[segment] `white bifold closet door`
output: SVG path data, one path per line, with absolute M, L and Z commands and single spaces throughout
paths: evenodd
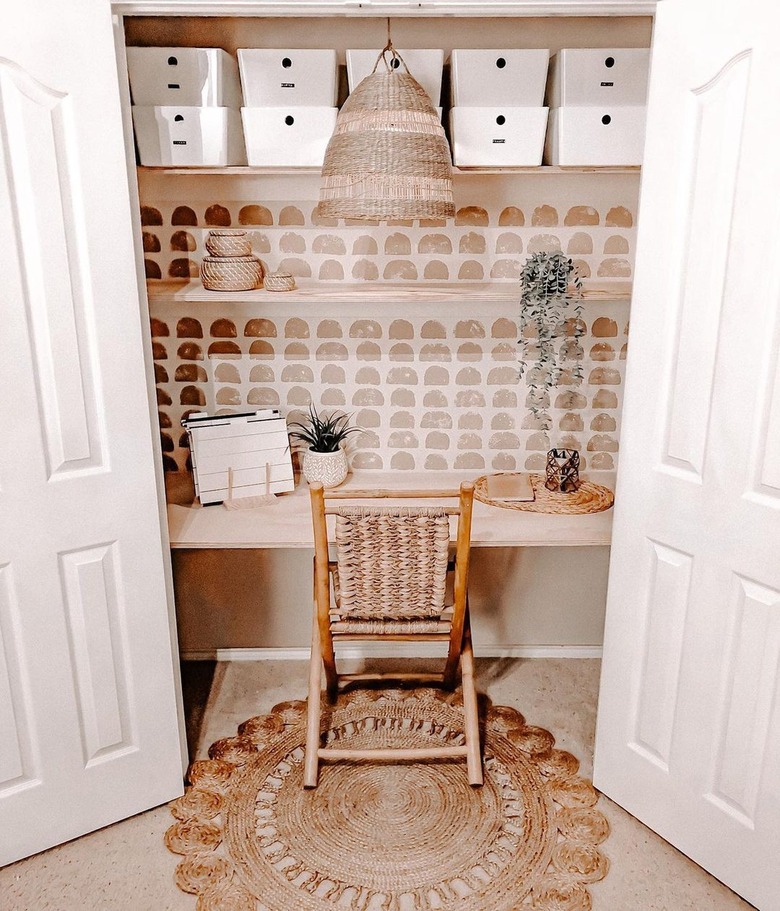
M 0 348 L 0 864 L 4 864 L 161 803 L 182 792 L 182 760 L 175 657 L 155 465 L 156 456 L 143 357 L 143 333 L 111 12 L 106 0 L 80 0 L 76 3 L 25 0 L 4 5 L 0 30 L 0 265 L 2 309 Z
M 594 778 L 597 787 L 763 911 L 780 910 L 780 370 L 780 54 L 780 14 L 777 5 L 759 0 L 713 4 L 708 0 L 661 0 L 655 30 L 620 465 L 617 490 Z

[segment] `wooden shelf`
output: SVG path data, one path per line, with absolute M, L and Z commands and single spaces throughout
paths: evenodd
M 168 521 L 171 547 L 177 549 L 233 548 L 237 549 L 296 548 L 313 548 L 313 541 L 308 486 L 300 480 L 294 492 L 278 495 L 274 504 L 264 508 L 229 511 L 218 505 L 206 507 L 169 504 Z M 522 546 L 608 546 L 611 541 L 613 509 L 587 515 L 547 515 L 491 506 L 475 500 L 473 513 L 472 544 L 479 547 Z M 344 488 L 456 489 L 461 481 L 475 479 L 474 472 L 376 472 L 363 470 L 352 473 L 344 484 Z M 597 482 L 613 488 L 615 478 L 610 473 L 607 478 L 594 478 Z M 422 505 L 445 505 L 451 501 L 425 500 Z M 377 505 L 377 500 L 349 503 Z M 382 500 L 387 505 L 400 501 Z
M 247 176 L 300 176 L 304 175 L 321 176 L 321 167 L 269 167 L 247 166 L 209 167 L 162 167 L 138 166 L 138 172 L 171 176 L 192 176 L 197 175 L 246 177 Z M 638 176 L 642 170 L 639 166 L 625 167 L 603 166 L 571 167 L 543 166 L 529 167 L 483 167 L 453 168 L 453 174 L 456 178 L 485 175 L 564 175 L 593 174 L 633 174 Z
M 310 303 L 345 302 L 364 303 L 374 301 L 442 302 L 518 302 L 520 294 L 519 282 L 496 283 L 428 284 L 413 281 L 406 284 L 354 283 L 327 283 L 301 280 L 298 289 L 288 292 L 270 292 L 263 289 L 240 292 L 208 291 L 197 281 L 184 282 L 150 281 L 146 284 L 150 302 L 169 302 L 202 303 L 222 301 L 237 303 Z M 590 283 L 583 288 L 583 300 L 618 301 L 631 300 L 631 282 L 620 281 L 609 284 Z
M 591 174 L 632 174 L 639 175 L 641 171 L 641 166 L 589 166 L 567 167 L 544 165 L 532 167 L 467 167 L 453 168 L 453 175 L 458 176 L 472 176 L 501 174 L 510 175 L 514 174 L 521 175 L 568 175 Z

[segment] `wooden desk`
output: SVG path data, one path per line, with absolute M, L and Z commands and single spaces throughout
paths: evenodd
M 191 506 L 168 505 L 168 519 L 171 548 L 180 549 L 233 548 L 240 549 L 293 548 L 313 548 L 313 540 L 308 488 L 300 479 L 294 492 L 279 495 L 274 505 L 257 509 L 229 511 L 219 506 L 202 507 L 197 503 Z M 490 506 L 475 500 L 472 530 L 472 545 L 477 547 L 536 546 L 603 546 L 611 543 L 613 509 L 587 515 L 562 516 L 538 514 Z M 398 489 L 433 488 L 456 489 L 462 480 L 474 480 L 475 472 L 427 472 L 423 473 L 358 471 L 350 475 L 342 488 L 394 488 Z M 605 478 L 601 474 L 592 480 L 614 489 L 614 476 Z M 423 505 L 452 504 L 451 500 L 425 500 Z M 356 502 L 392 504 L 392 500 L 355 501 Z

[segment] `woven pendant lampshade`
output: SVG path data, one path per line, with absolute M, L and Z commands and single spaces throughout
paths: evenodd
M 372 72 L 351 93 L 339 113 L 334 132 L 325 152 L 318 214 L 325 217 L 361 219 L 397 219 L 446 218 L 455 216 L 450 149 L 436 110 L 426 92 L 411 75 L 389 41 Z M 407 71 L 402 74 L 399 64 Z

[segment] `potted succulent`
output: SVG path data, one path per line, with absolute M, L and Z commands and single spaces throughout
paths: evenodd
M 345 480 L 348 473 L 347 455 L 343 445 L 348 435 L 354 432 L 359 432 L 360 428 L 350 425 L 350 417 L 342 412 L 333 412 L 329 414 L 319 414 L 311 404 L 308 415 L 304 421 L 291 422 L 288 428 L 290 438 L 298 442 L 303 453 L 302 468 L 303 474 L 308 483 L 321 482 L 326 489 L 337 486 Z
M 583 350 L 579 340 L 584 333 L 581 300 L 581 281 L 572 260 L 560 252 L 539 252 L 528 257 L 521 273 L 521 294 L 519 327 L 520 375 L 527 377 L 529 410 L 537 417 L 539 429 L 548 431 L 552 429 L 549 411 L 551 404 L 551 391 L 554 387 L 579 385 L 583 378 L 582 358 Z M 548 453 L 546 483 L 547 488 L 571 493 L 578 488 L 579 454 L 574 450 L 555 448 Z

